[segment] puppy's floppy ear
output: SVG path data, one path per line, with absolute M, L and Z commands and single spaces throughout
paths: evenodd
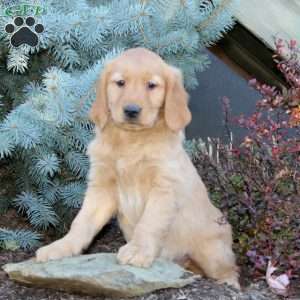
M 180 70 L 172 66 L 168 66 L 167 79 L 167 86 L 165 100 L 165 120 L 168 127 L 173 131 L 179 131 L 189 124 L 191 120 L 191 113 L 188 107 L 188 95 L 184 87 L 181 72 Z
M 99 125 L 101 129 L 103 129 L 108 119 L 108 113 L 107 92 L 107 68 L 104 68 L 98 81 L 96 85 L 96 99 L 92 105 L 89 116 L 92 121 L 97 125 Z

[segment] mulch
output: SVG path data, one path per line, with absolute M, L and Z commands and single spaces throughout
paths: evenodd
M 130 298 L 134 300 L 245 300 L 259 300 L 263 299 L 272 300 L 278 300 L 279 298 L 271 293 L 263 281 L 256 283 L 251 287 L 253 296 L 237 297 L 235 293 L 232 294 L 231 289 L 220 286 L 220 288 L 216 287 L 215 283 L 210 280 L 202 279 L 190 285 L 180 289 L 167 289 L 158 291 L 141 297 Z M 111 300 L 110 298 L 104 297 L 94 297 L 82 295 L 78 295 L 47 289 L 28 287 L 18 284 L 10 280 L 6 274 L 2 271 L 1 266 L 7 263 L 18 262 L 30 258 L 34 255 L 34 251 L 25 252 L 21 250 L 13 251 L 0 251 L 0 300 L 80 300 L 90 300 L 94 299 L 103 300 Z M 124 244 L 125 242 L 119 229 L 114 220 L 104 228 L 87 251 L 87 253 L 108 252 L 117 252 L 120 246 Z M 51 242 L 54 238 L 48 237 L 44 244 Z M 290 298 L 288 299 L 300 300 L 300 296 Z M 217 296 L 211 297 L 212 289 Z

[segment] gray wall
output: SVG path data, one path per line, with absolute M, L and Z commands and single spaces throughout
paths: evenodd
M 206 138 L 207 136 L 214 137 L 219 137 L 225 139 L 225 133 L 223 123 L 222 105 L 221 100 L 223 96 L 227 96 L 230 100 L 233 115 L 237 115 L 241 113 L 248 114 L 254 111 L 256 101 L 261 97 L 256 91 L 249 87 L 247 81 L 232 70 L 218 58 L 211 53 L 207 51 L 211 61 L 211 65 L 209 69 L 203 72 L 198 74 L 198 79 L 199 85 L 195 90 L 189 91 L 190 97 L 190 106 L 193 117 L 191 124 L 187 127 L 186 134 L 187 138 L 201 137 Z M 243 131 L 233 127 L 233 134 L 235 139 L 238 140 Z

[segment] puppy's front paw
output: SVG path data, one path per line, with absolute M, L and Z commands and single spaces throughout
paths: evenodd
M 70 242 L 63 239 L 61 239 L 56 241 L 49 245 L 39 248 L 36 252 L 36 261 L 39 262 L 46 262 L 46 261 L 59 259 L 64 257 L 68 257 L 79 254 L 74 248 Z
M 120 264 L 129 264 L 137 267 L 141 267 L 145 268 L 150 267 L 153 262 L 155 258 L 155 253 L 154 249 L 144 248 L 135 244 L 136 243 L 130 242 L 120 248 L 117 255 L 117 258 Z

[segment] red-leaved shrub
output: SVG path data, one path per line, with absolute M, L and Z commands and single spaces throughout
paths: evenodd
M 234 232 L 235 249 L 238 254 L 240 266 L 246 266 L 252 278 L 257 278 L 265 275 L 267 264 L 269 260 L 276 264 L 281 272 L 285 272 L 292 280 L 299 279 L 300 267 L 300 51 L 297 47 L 295 41 L 285 42 L 279 39 L 275 42 L 277 50 L 274 59 L 278 68 L 286 80 L 286 87 L 279 88 L 266 85 L 254 80 L 250 80 L 250 85 L 258 91 L 262 97 L 257 103 L 255 112 L 249 116 L 243 115 L 233 119 L 230 123 L 245 128 L 247 132 L 242 143 L 236 146 L 223 145 L 216 142 L 217 155 L 208 157 L 205 153 L 194 155 L 194 160 L 197 167 L 210 192 L 212 200 L 226 213 Z M 225 97 L 223 105 L 227 120 L 229 111 L 229 100 Z

